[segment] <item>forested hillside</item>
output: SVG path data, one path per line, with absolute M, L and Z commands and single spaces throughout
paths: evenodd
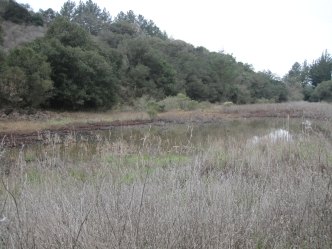
M 323 81 L 330 80 L 325 74 L 326 70 L 332 71 L 330 54 L 325 53 L 324 76 L 321 71 L 323 57 L 312 65 L 301 66 L 295 65 L 284 79 L 279 79 L 270 72 L 255 72 L 251 65 L 240 63 L 231 55 L 220 52 L 211 52 L 203 47 L 196 47 L 183 41 L 171 39 L 152 21 L 131 11 L 112 17 L 106 9 L 102 9 L 91 0 L 77 4 L 68 0 L 58 13 L 51 9 L 34 12 L 27 6 L 19 4 L 12 0 L 0 0 L 1 21 L 11 22 L 23 25 L 42 26 L 47 30 L 44 36 L 33 41 L 6 51 L 3 47 L 0 52 L 0 107 L 39 107 L 59 109 L 68 109 L 111 108 L 117 104 L 132 104 L 136 99 L 144 96 L 158 101 L 181 93 L 196 101 L 222 102 L 229 101 L 238 104 L 261 102 L 280 102 L 295 99 L 321 100 L 326 98 L 313 89 Z M 3 28 L 0 32 L 0 42 L 3 42 L 5 33 Z M 331 87 L 331 83 L 323 83 L 322 89 Z

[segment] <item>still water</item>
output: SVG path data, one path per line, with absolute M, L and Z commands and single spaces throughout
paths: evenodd
M 178 153 L 194 153 L 199 149 L 203 150 L 212 143 L 218 140 L 227 140 L 231 139 L 243 143 L 250 141 L 256 142 L 262 139 L 278 139 L 279 137 L 289 139 L 296 139 L 297 136 L 316 131 L 323 133 L 327 136 L 331 136 L 331 131 L 328 121 L 319 121 L 315 122 L 298 119 L 287 119 L 266 118 L 262 119 L 246 119 L 228 120 L 212 123 L 169 124 L 160 123 L 149 125 L 126 127 L 111 127 L 110 129 L 101 131 L 81 132 L 73 131 L 65 136 L 51 135 L 40 143 L 23 146 L 19 148 L 8 148 L 2 149 L 2 154 L 0 159 L 2 164 L 13 164 L 19 159 L 28 162 L 37 161 L 49 156 L 69 160 L 77 161 L 81 160 L 86 161 L 99 157 L 101 152 L 108 150 L 114 153 L 139 153 L 143 150 L 148 150 L 150 154 L 155 153 L 172 151 Z

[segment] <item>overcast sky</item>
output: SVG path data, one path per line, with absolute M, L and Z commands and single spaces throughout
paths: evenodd
M 326 48 L 332 54 L 332 0 L 203 0 L 170 0 L 166 1 L 148 0 L 94 0 L 99 6 L 108 10 L 114 18 L 121 11 L 133 10 L 137 14 L 141 14 L 147 19 L 151 19 L 162 31 L 166 31 L 171 38 L 183 40 L 196 46 L 203 46 L 212 51 L 222 51 L 231 54 L 239 61 L 252 64 L 256 71 L 265 70 L 270 70 L 280 76 L 286 74 L 293 64 L 297 61 L 301 63 L 306 59 L 310 63 L 319 57 Z M 52 8 L 58 12 L 65 1 L 17 0 L 21 3 L 28 3 L 34 10 Z

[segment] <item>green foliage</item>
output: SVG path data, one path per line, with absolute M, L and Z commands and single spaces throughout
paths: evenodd
M 133 39 L 124 44 L 122 49 L 126 52 L 124 55 L 128 62 L 127 68 L 121 76 L 124 80 L 124 82 L 128 82 L 127 87 L 133 89 L 130 91 L 132 95 L 127 97 L 142 97 L 145 93 L 159 100 L 165 98 L 166 96 L 175 94 L 174 87 L 176 79 L 175 78 L 175 71 L 171 65 L 166 60 L 163 54 L 159 53 L 159 51 L 149 46 L 150 39 L 148 38 L 142 37 L 137 39 Z
M 180 93 L 175 96 L 170 96 L 159 102 L 159 105 L 163 106 L 164 111 L 177 110 L 175 109 L 182 110 L 186 110 L 184 111 L 192 110 L 196 109 L 201 106 L 199 102 L 191 99 L 184 94 Z
M 96 51 L 90 50 L 84 50 L 80 47 L 65 46 L 57 40 L 52 40 L 46 44 L 46 53 L 53 70 L 52 77 L 55 86 L 54 95 L 51 100 L 51 106 L 58 108 L 67 108 L 72 109 L 85 108 L 108 107 L 112 106 L 115 102 L 115 80 L 112 67 L 107 62 L 103 56 Z
M 321 55 L 322 56 L 318 59 L 311 65 L 309 74 L 313 86 L 317 86 L 320 83 L 324 81 L 331 80 L 332 64 L 332 58 L 330 54 L 326 51 Z
M 46 25 L 50 25 L 55 19 L 57 17 L 57 13 L 51 8 L 50 8 L 46 10 L 45 11 L 41 9 L 40 9 L 38 13 L 41 17 L 43 20 L 43 21 Z
M 60 11 L 60 15 L 65 18 L 66 18 L 70 21 L 72 21 L 74 19 L 75 13 L 76 4 L 75 1 L 71 1 L 69 0 L 65 2 Z
M 10 67 L 5 69 L 5 70 L 1 72 L 0 85 L 0 102 L 2 105 L 19 106 L 23 105 L 24 101 L 23 96 L 28 93 L 28 90 L 26 82 L 27 81 L 26 76 L 23 70 L 18 67 Z
M 332 102 L 332 80 L 328 81 L 321 82 L 317 87 L 316 87 L 311 96 L 311 100 L 314 101 L 323 101 Z
M 254 72 L 250 65 L 239 62 L 230 54 L 210 52 L 203 47 L 195 47 L 182 41 L 172 40 L 151 21 L 141 15 L 137 15 L 132 11 L 120 12 L 113 22 L 107 10 L 101 8 L 91 0 L 76 2 L 70 0 L 65 2 L 59 14 L 50 9 L 35 14 L 26 6 L 22 6 L 11 0 L 3 11 L 17 8 L 18 12 L 8 12 L 10 17 L 41 24 L 41 21 L 49 26 L 46 36 L 37 40 L 16 52 L 12 52 L 7 59 L 4 55 L 1 70 L 2 103 L 15 106 L 48 106 L 54 108 L 78 109 L 85 108 L 110 108 L 118 101 L 123 104 L 135 104 L 142 102 L 140 108 L 149 113 L 152 118 L 160 111 L 171 109 L 193 110 L 200 107 L 199 102 L 223 103 L 229 101 L 235 104 L 253 103 L 258 101 L 279 102 L 288 100 L 290 91 L 301 93 L 299 89 L 291 86 L 302 84 L 307 80 L 309 70 L 307 65 L 294 64 L 284 83 L 270 72 Z
M 312 98 L 311 97 L 314 91 L 314 87 L 311 85 L 306 85 L 303 90 L 304 98 L 305 101 L 312 101 Z
M 147 112 L 150 118 L 153 119 L 157 116 L 157 114 L 163 110 L 162 106 L 159 105 L 156 101 L 150 100 L 147 104 Z
M 80 1 L 77 7 L 75 2 L 68 0 L 63 6 L 60 11 L 60 14 L 68 20 L 79 25 L 88 32 L 93 35 L 97 35 L 101 30 L 109 28 L 111 22 L 111 18 L 109 12 L 105 9 L 101 10 L 99 6 L 91 0 L 87 0 L 85 3 L 82 1 Z
M 76 24 L 71 22 L 65 18 L 61 17 L 57 17 L 47 31 L 46 38 L 50 39 L 53 38 L 58 40 L 65 46 L 79 47 L 86 48 L 90 46 L 91 47 L 92 46 L 92 42 L 91 38 L 87 32 L 79 26 Z
M 159 29 L 152 20 L 146 20 L 144 16 L 140 15 L 137 16 L 132 10 L 131 10 L 126 13 L 122 12 L 118 14 L 114 22 L 115 26 L 120 27 L 116 24 L 121 24 L 123 28 L 127 24 L 132 24 L 130 25 L 136 29 L 130 34 L 138 33 L 153 37 L 157 37 L 163 39 L 167 39 L 167 34 Z
M 0 81 L 3 96 L 2 97 L 5 101 L 15 106 L 29 106 L 36 107 L 44 103 L 51 95 L 51 91 L 53 87 L 53 83 L 50 78 L 51 70 L 49 63 L 46 62 L 46 57 L 27 47 L 22 47 L 24 48 L 15 49 L 10 52 L 6 61 L 7 66 L 2 73 L 3 74 Z
M 20 24 L 21 23 L 29 23 L 31 18 L 31 16 L 28 10 L 24 7 L 16 2 L 12 0 L 9 0 L 6 5 L 3 15 L 3 17 L 5 20 L 12 21 L 12 22 Z
M 42 17 L 38 14 L 29 11 L 26 6 L 20 4 L 13 0 L 9 0 L 9 1 L 5 3 L 5 5 L 4 10 L 2 15 L 5 20 L 15 22 L 13 23 L 22 24 L 32 24 L 37 26 L 41 26 L 43 25 L 43 21 Z
M 257 102 L 257 100 L 272 100 L 272 102 L 280 102 L 287 101 L 288 99 L 288 93 L 286 84 L 285 84 L 273 75 L 270 71 L 265 71 L 267 72 L 260 72 L 255 75 L 255 79 L 252 83 L 251 89 L 251 93 L 254 99 L 254 102 Z

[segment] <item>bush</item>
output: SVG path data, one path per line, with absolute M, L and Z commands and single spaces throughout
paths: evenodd
M 312 99 L 312 95 L 314 91 L 314 89 L 312 85 L 306 85 L 303 90 L 304 98 L 305 101 L 313 101 Z
M 27 95 L 28 90 L 26 82 L 27 81 L 26 76 L 23 70 L 18 67 L 9 67 L 4 70 L 1 74 L 0 85 L 0 101 L 2 105 L 7 105 L 15 107 L 18 107 L 25 103 L 23 97 L 26 93 Z
M 163 111 L 163 106 L 162 106 L 158 103 L 157 102 L 152 100 L 153 101 L 149 101 L 147 105 L 147 112 L 150 117 L 150 118 L 154 119 L 157 115 L 159 112 Z
M 224 101 L 223 106 L 228 107 L 234 105 L 233 102 L 227 101 L 229 102 L 225 102 Z
M 193 110 L 198 108 L 201 106 L 199 102 L 194 100 L 192 100 L 187 96 L 184 94 L 180 93 L 177 95 L 168 97 L 158 103 L 163 106 L 164 106 L 164 110 L 167 111 L 176 109 L 183 110 Z
M 332 80 L 328 81 L 325 81 L 321 83 L 316 87 L 311 96 L 311 100 L 314 101 L 323 101 L 332 102 Z
M 46 57 L 36 52 L 30 48 L 24 47 L 22 48 L 12 50 L 8 56 L 6 62 L 6 66 L 3 70 L 1 79 L 0 80 L 0 87 L 3 99 L 10 104 L 15 106 L 22 107 L 28 106 L 33 107 L 41 106 L 49 98 L 53 87 L 53 83 L 50 79 L 51 70 L 50 66 L 46 61 Z

